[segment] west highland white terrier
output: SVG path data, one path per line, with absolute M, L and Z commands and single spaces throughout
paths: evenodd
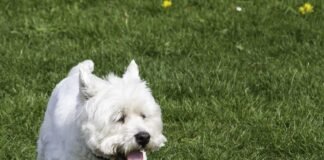
M 36 159 L 41 160 L 101 160 L 105 159 L 118 160 L 146 160 L 146 151 L 153 151 L 158 149 L 163 146 L 166 141 L 165 137 L 162 133 L 162 128 L 161 110 L 151 94 L 150 90 L 140 78 L 137 64 L 133 61 L 130 63 L 122 77 L 115 76 L 114 74 L 110 74 L 105 78 L 102 79 L 92 74 L 94 67 L 92 60 L 86 60 L 73 67 L 67 77 L 60 82 L 55 88 L 50 98 L 44 120 L 41 127 L 37 150 L 38 154 Z

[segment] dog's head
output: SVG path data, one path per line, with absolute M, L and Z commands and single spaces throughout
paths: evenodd
M 81 103 L 79 107 L 82 107 L 80 126 L 86 143 L 91 151 L 98 156 L 107 157 L 115 157 L 117 156 L 132 159 L 132 157 L 138 157 L 141 151 L 153 151 L 158 149 L 164 145 L 166 139 L 162 134 L 162 126 L 161 111 L 159 106 L 155 101 L 150 91 L 145 82 L 140 79 L 137 65 L 133 60 L 128 66 L 126 71 L 121 78 L 111 74 L 105 79 L 98 78 L 89 72 L 80 69 L 80 97 Z

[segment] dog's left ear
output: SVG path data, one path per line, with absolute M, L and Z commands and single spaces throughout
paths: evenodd
M 124 74 L 123 73 L 123 78 L 125 79 L 129 79 L 140 80 L 138 67 L 134 60 L 132 60 L 126 70 Z

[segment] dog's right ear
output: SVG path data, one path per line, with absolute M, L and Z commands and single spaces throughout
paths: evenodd
M 89 99 L 94 96 L 99 92 L 102 87 L 101 81 L 96 76 L 92 75 L 92 73 L 85 69 L 81 67 L 79 73 L 79 81 L 80 87 L 79 85 L 80 91 L 80 93 L 85 100 Z
M 137 65 L 133 59 L 128 66 L 124 74 L 123 73 L 123 78 L 129 80 L 133 79 L 138 80 L 140 79 L 139 74 L 138 66 Z

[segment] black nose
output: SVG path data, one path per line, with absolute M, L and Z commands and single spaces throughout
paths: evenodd
M 136 142 L 143 147 L 145 147 L 148 143 L 150 139 L 150 134 L 147 132 L 140 132 L 136 134 L 135 137 Z

